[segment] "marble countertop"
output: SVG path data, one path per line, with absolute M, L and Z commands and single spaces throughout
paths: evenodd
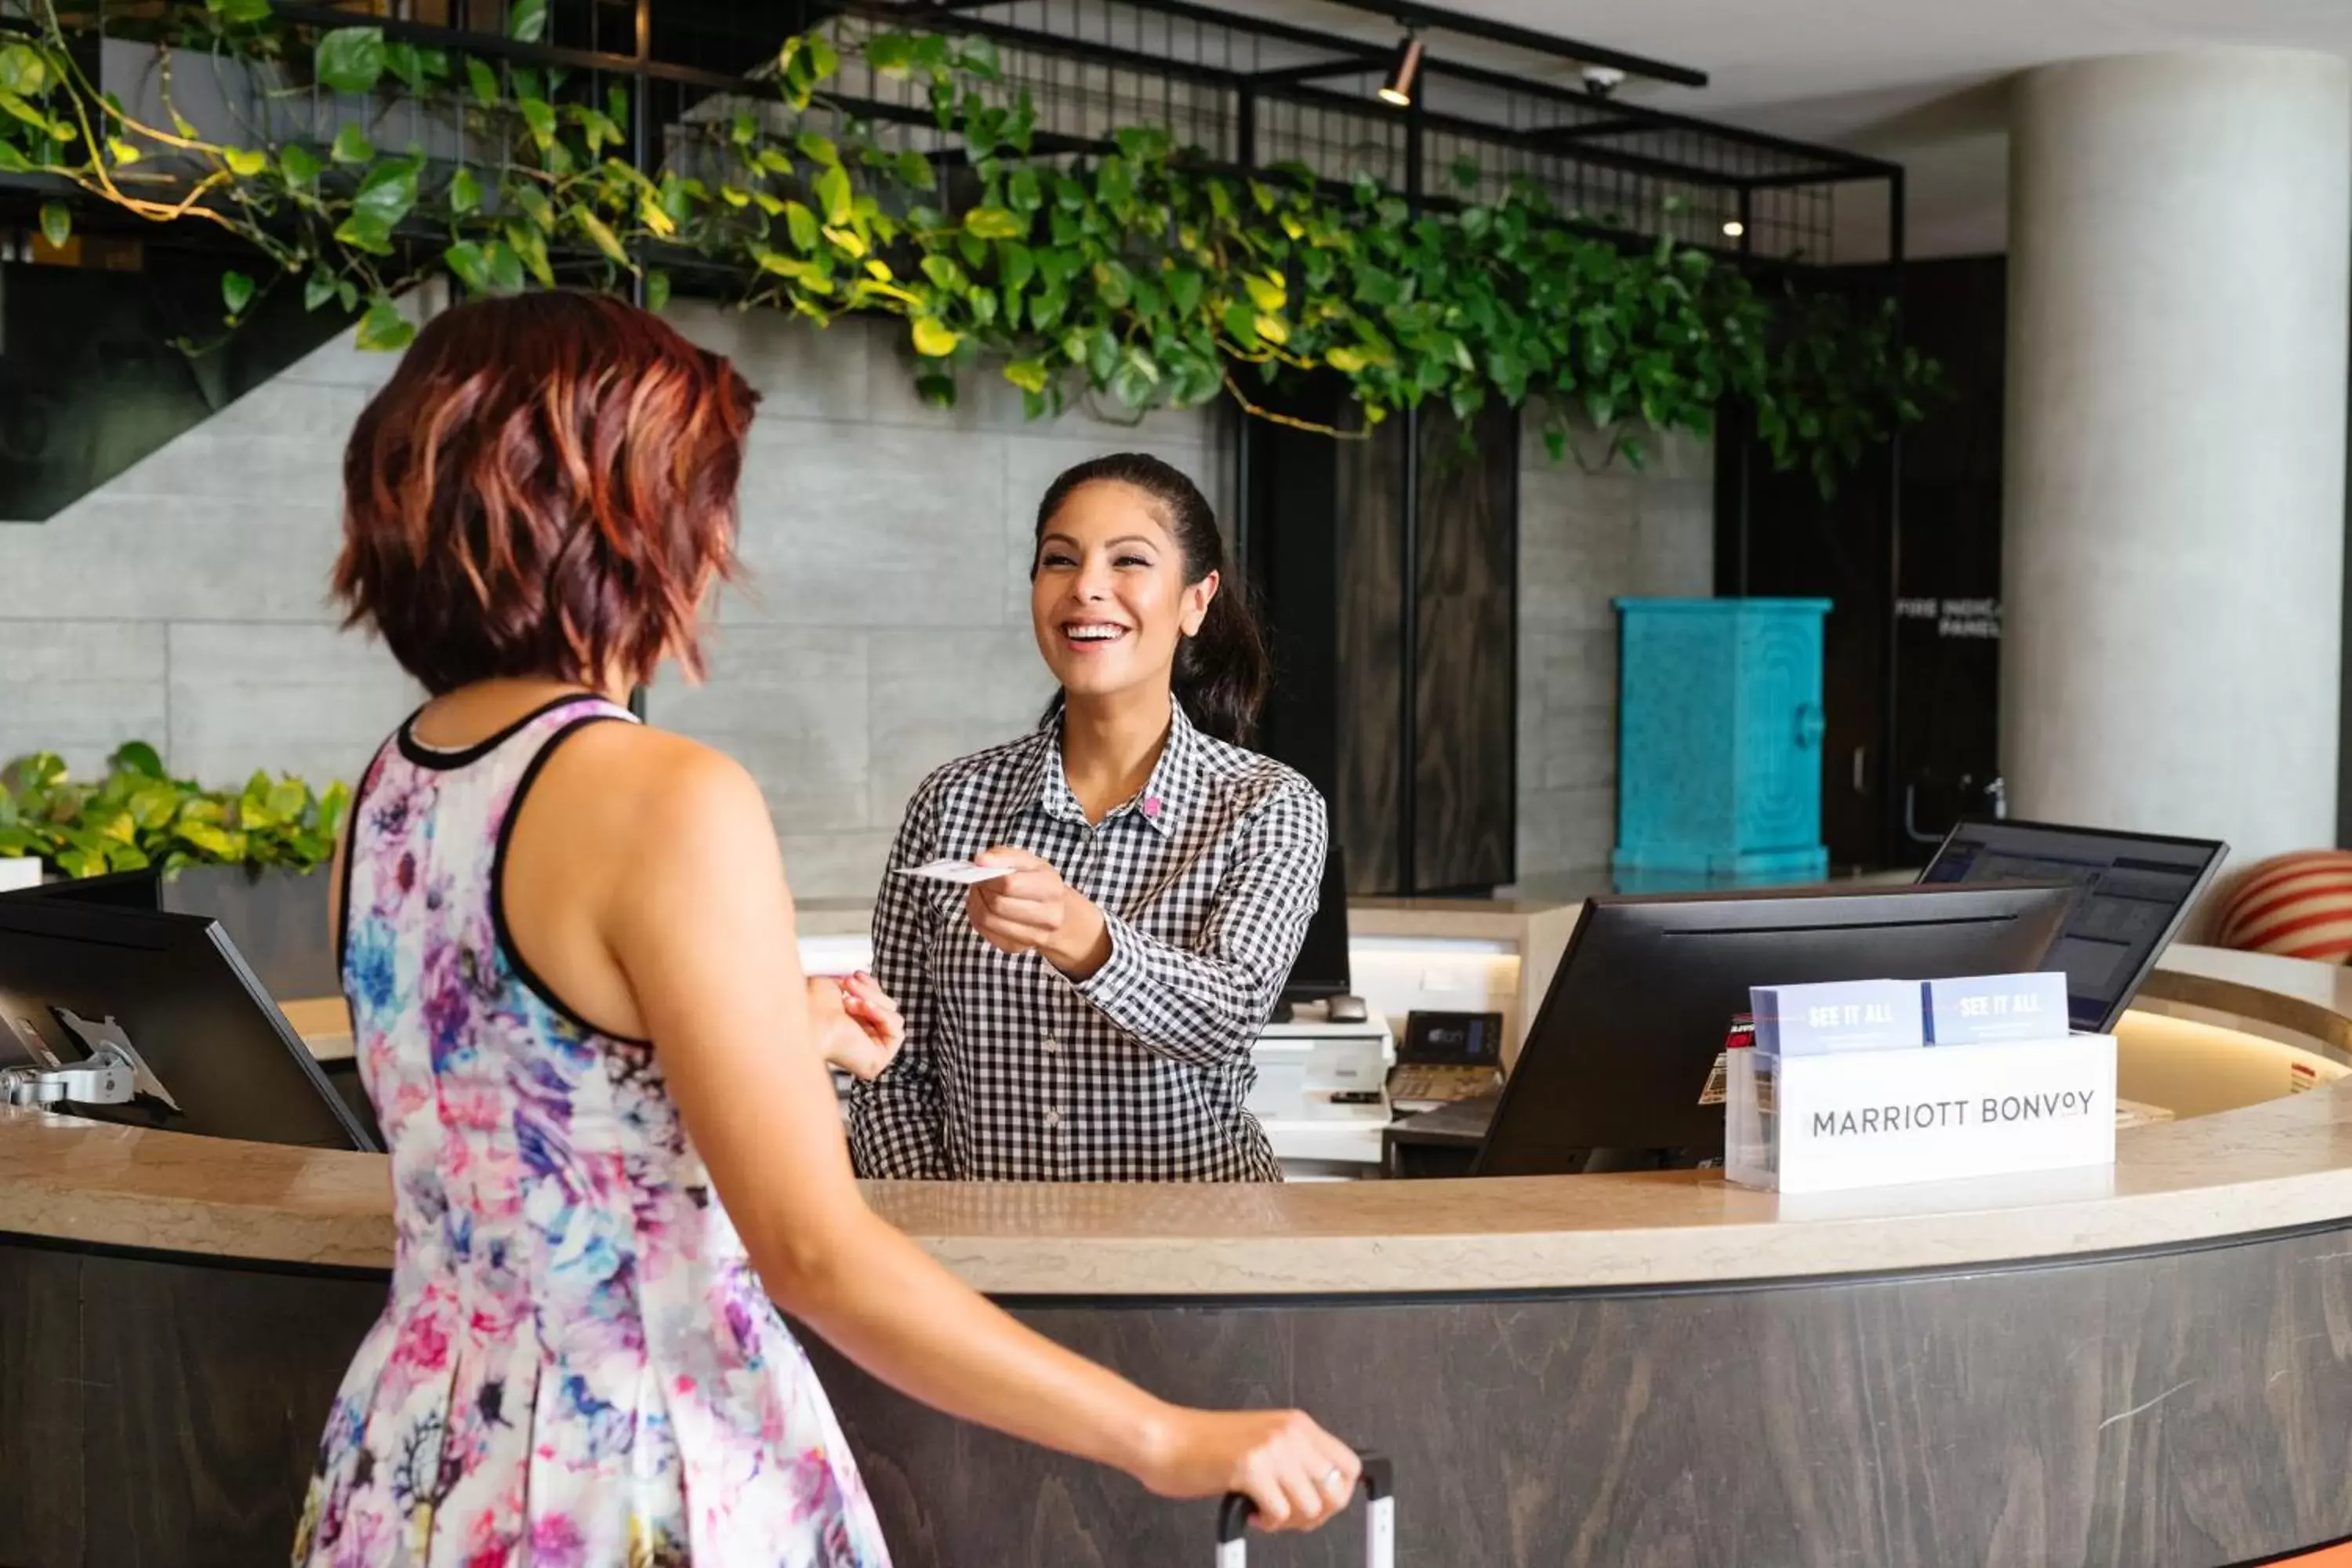
M 1976 1265 L 2183 1244 L 2352 1217 L 2352 1082 L 2221 1114 L 2123 1131 L 2114 1168 L 1790 1198 L 1728 1187 L 1713 1173 L 1255 1187 L 870 1184 L 868 1200 L 973 1286 L 1002 1295 L 1256 1295 L 1559 1289 L 1735 1281 Z M 393 1239 L 387 1166 L 381 1156 L 231 1143 L 0 1110 L 0 1231 L 111 1246 L 361 1268 L 389 1267 Z M 2352 973 L 2297 962 L 2183 948 L 2168 956 L 2159 991 L 2192 985 L 2204 1005 L 2234 994 L 2249 1017 L 2292 1008 L 2352 1023 Z

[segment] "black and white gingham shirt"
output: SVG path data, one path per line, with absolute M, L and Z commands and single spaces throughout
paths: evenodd
M 1281 1175 L 1264 1132 L 1244 1104 L 1255 1076 L 1249 1052 L 1288 974 L 1317 903 L 1327 844 L 1326 806 L 1314 787 L 1288 767 L 1198 732 L 1179 709 L 1161 756 L 1141 795 L 1091 826 L 1065 777 L 1058 721 L 1021 740 L 950 764 L 928 779 L 912 800 L 891 857 L 892 869 L 1012 845 L 1037 853 L 1105 914 L 1112 953 L 1092 978 L 1073 982 L 1040 954 L 1004 955 L 971 927 L 964 888 L 886 874 L 874 917 L 876 976 L 905 1012 L 907 1042 L 888 1070 L 853 1091 L 849 1133 L 858 1173 L 880 1178 L 1091 1181 L 1278 1181 Z

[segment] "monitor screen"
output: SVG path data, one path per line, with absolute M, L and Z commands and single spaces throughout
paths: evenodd
M 205 917 L 131 910 L 57 898 L 0 900 L 0 1023 L 13 1047 L 0 1066 L 53 1061 L 66 1067 L 94 1054 L 100 1038 L 118 1035 L 134 1049 L 158 1089 L 124 1105 L 55 1107 L 66 1113 L 134 1126 L 300 1146 L 371 1150 L 375 1142 L 333 1090 L 307 1047 L 248 970 L 217 923 Z
M 2083 893 L 2051 960 L 2067 973 L 2070 1019 L 2076 1029 L 2104 1033 L 2124 1011 L 2226 856 L 2226 847 L 2218 841 L 2176 838 L 2023 822 L 1962 822 L 1951 831 L 1919 879 L 1923 885 L 2022 881 L 2071 883 Z
M 1721 1155 L 1725 1111 L 1710 1083 L 1734 1019 L 1748 1012 L 1751 987 L 1844 980 L 1951 978 L 2039 970 L 2058 938 L 2076 893 L 2072 887 L 2005 884 L 1973 887 L 1911 887 L 1590 899 L 1497 1104 L 1475 1171 L 1482 1175 L 1553 1174 L 1642 1165 L 1688 1164 Z
M 1335 842 L 1328 849 L 1317 908 L 1281 995 L 1286 999 L 1307 1000 L 1348 995 L 1352 988 L 1349 957 L 1345 865 L 1343 850 Z

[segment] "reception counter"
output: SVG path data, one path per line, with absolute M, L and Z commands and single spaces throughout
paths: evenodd
M 955 1271 L 1047 1333 L 1176 1398 L 1299 1405 L 1396 1458 L 1404 1564 L 2224 1564 L 2352 1537 L 2352 979 L 2335 969 L 2182 948 L 2151 979 L 2137 1010 L 2189 1083 L 2199 1058 L 2247 1062 L 2232 1107 L 2122 1131 L 2114 1170 L 1788 1200 L 1728 1187 L 1711 1173 L 1255 1188 L 874 1184 L 871 1201 Z M 382 1158 L 233 1144 L 0 1110 L 0 1565 L 259 1563 L 283 1553 L 321 1416 L 346 1357 L 380 1305 L 393 1237 Z M 811 1344 L 903 1564 L 1182 1564 L 1206 1556 L 1212 1510 L 1150 1500 L 1125 1479 L 938 1418 Z M 1253 1563 L 1336 1564 L 1356 1560 L 1345 1531 L 1254 1548 Z

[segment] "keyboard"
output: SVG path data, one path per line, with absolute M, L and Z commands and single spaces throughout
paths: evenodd
M 1477 1066 L 1406 1066 L 1392 1068 L 1387 1086 L 1391 1102 L 1452 1103 L 1499 1089 L 1503 1078 L 1498 1068 Z

